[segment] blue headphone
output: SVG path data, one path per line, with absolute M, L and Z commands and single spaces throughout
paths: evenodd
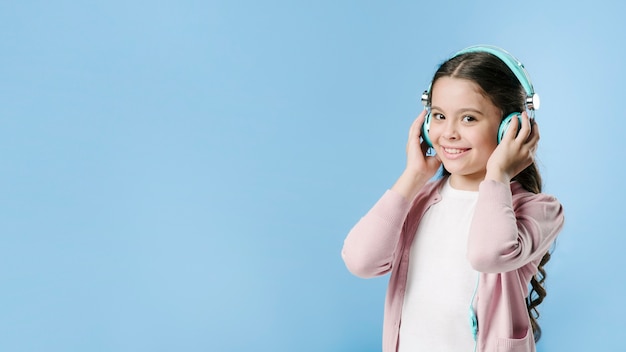
M 525 105 L 526 109 L 529 113 L 529 117 L 534 118 L 534 111 L 540 108 L 540 101 L 539 96 L 535 92 L 529 76 L 522 63 L 505 50 L 495 46 L 483 45 L 478 45 L 466 48 L 456 53 L 452 58 L 466 53 L 479 52 L 484 52 L 492 54 L 504 62 L 515 75 L 523 87 L 526 93 L 526 98 Z M 501 122 L 498 133 L 497 140 L 499 144 L 510 125 L 512 119 L 517 117 L 519 122 L 517 126 L 521 126 L 521 112 L 515 112 L 510 114 Z M 432 142 L 428 134 L 430 129 L 431 117 L 429 110 L 422 128 L 422 137 L 424 141 L 429 147 L 433 146 Z M 422 95 L 421 99 L 424 106 L 430 110 L 430 102 L 429 98 L 431 93 L 432 85 L 432 81 L 427 90 Z

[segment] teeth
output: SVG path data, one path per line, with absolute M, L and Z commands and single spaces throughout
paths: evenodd
M 450 149 L 446 148 L 444 149 L 447 153 L 452 154 L 458 154 L 463 152 L 465 150 L 463 149 L 456 149 L 454 148 Z

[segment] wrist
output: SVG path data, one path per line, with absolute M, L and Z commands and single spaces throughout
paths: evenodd
M 420 190 L 428 181 L 430 177 L 421 173 L 409 170 L 405 170 L 394 184 L 391 189 L 396 192 L 402 195 L 408 202 L 412 201 Z
M 485 176 L 485 180 L 492 180 L 506 184 L 510 184 L 512 177 L 509 176 L 509 174 L 503 171 L 499 170 L 490 170 L 488 169 Z

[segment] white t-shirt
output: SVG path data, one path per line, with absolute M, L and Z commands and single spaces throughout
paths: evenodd
M 469 320 L 469 309 L 478 278 L 478 273 L 470 266 L 466 255 L 469 228 L 479 192 L 457 190 L 451 187 L 448 180 L 442 188 L 442 200 L 430 208 L 424 215 L 419 225 L 411 248 L 406 291 L 403 305 L 399 339 L 399 352 L 474 351 L 474 342 Z

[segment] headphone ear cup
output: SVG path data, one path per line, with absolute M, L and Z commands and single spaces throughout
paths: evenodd
M 428 133 L 429 133 L 431 119 L 431 115 L 430 110 L 429 110 L 425 118 L 425 120 L 422 126 L 422 128 L 421 132 L 422 138 L 427 145 L 428 147 L 432 148 L 433 146 L 432 142 L 429 137 Z
M 516 117 L 517 117 L 518 121 L 518 128 L 516 133 L 516 137 L 521 127 L 522 122 L 521 117 L 521 113 L 517 112 L 515 112 L 510 114 L 500 123 L 497 139 L 498 144 L 499 144 L 508 130 L 509 127 L 512 119 Z

